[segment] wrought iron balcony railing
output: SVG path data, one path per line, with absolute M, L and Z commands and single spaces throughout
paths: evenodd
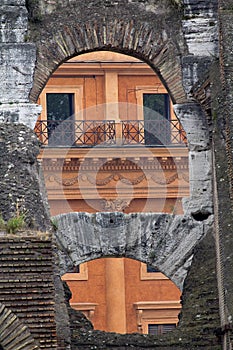
M 169 120 L 164 119 L 156 120 L 128 120 L 117 123 L 113 120 L 105 120 L 101 121 L 93 120 L 76 120 L 66 119 L 53 121 L 41 120 L 37 121 L 34 131 L 44 146 L 57 147 L 61 146 L 66 147 L 92 147 L 97 145 L 105 147 L 108 146 L 124 146 L 128 145 L 135 146 L 142 145 L 155 147 L 168 146 L 185 146 L 187 143 L 186 135 L 181 125 L 178 120 Z
M 186 145 L 187 141 L 186 134 L 178 120 L 169 120 L 165 119 L 151 120 L 132 120 L 122 121 L 122 145 L 133 145 L 142 144 L 148 146 L 169 146 Z
M 92 147 L 99 144 L 108 145 L 114 145 L 116 142 L 115 121 L 113 120 L 96 121 L 92 120 L 85 121 L 83 120 L 73 120 L 68 119 L 64 120 L 59 120 L 53 121 L 41 120 L 37 121 L 36 125 L 34 130 L 43 145 L 47 145 L 53 147 L 61 146 L 78 147 Z

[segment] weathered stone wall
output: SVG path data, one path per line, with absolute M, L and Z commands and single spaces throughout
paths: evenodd
M 190 154 L 190 181 L 191 187 L 190 198 L 184 203 L 185 215 L 189 218 L 188 222 L 200 220 L 200 226 L 208 230 L 204 223 L 213 212 L 212 192 L 214 195 L 214 215 L 216 236 L 218 283 L 220 295 L 221 331 L 225 340 L 224 349 L 230 349 L 232 340 L 231 330 L 232 316 L 232 247 L 231 229 L 232 225 L 232 139 L 231 134 L 233 129 L 231 117 L 232 103 L 232 34 L 232 7 L 231 0 L 189 0 L 177 1 L 125 0 L 121 1 L 93 0 L 87 3 L 73 0 L 51 2 L 44 0 L 27 0 L 27 7 L 30 17 L 30 31 L 28 31 L 27 13 L 24 0 L 2 0 L 0 7 L 0 36 L 1 40 L 0 71 L 2 86 L 0 93 L 0 122 L 21 122 L 32 128 L 39 112 L 39 108 L 36 104 L 37 97 L 51 74 L 59 64 L 71 57 L 84 52 L 96 50 L 113 50 L 138 57 L 146 61 L 156 70 L 168 89 L 175 104 L 176 112 L 181 120 L 188 135 Z M 183 329 L 192 328 L 194 334 L 179 346 L 176 340 L 169 340 L 169 345 L 161 344 L 162 348 L 184 349 L 191 348 L 191 338 L 197 348 L 215 349 L 216 344 L 212 326 L 217 324 L 215 306 L 213 316 L 208 319 L 215 292 L 214 281 L 208 278 L 208 269 L 209 259 L 204 262 L 198 252 L 208 255 L 205 249 L 206 241 L 202 240 L 197 248 L 184 289 L 184 297 L 186 301 L 193 296 L 189 301 L 193 307 L 183 315 L 181 324 Z M 40 213 L 46 216 L 41 195 L 34 208 L 39 204 L 39 213 L 33 213 L 34 196 L 29 206 L 30 190 L 34 193 L 34 186 L 29 187 L 28 174 L 38 174 L 34 161 L 26 161 L 28 151 L 24 149 L 25 143 L 19 139 L 11 144 L 8 132 L 12 127 L 12 135 L 20 130 L 7 125 L 2 130 L 2 154 L 7 151 L 11 158 L 10 164 L 3 156 L 1 175 L 1 181 L 4 185 L 0 197 L 1 209 L 7 219 L 9 214 L 4 207 L 10 208 L 17 198 L 16 193 L 20 192 L 20 198 L 26 196 L 29 210 L 38 225 L 45 229 L 40 220 Z M 212 136 L 212 125 L 207 123 L 204 111 L 194 99 L 195 88 L 208 80 L 212 64 L 218 59 L 218 38 L 220 38 L 220 66 L 216 65 L 216 75 L 221 81 L 213 79 L 212 99 L 216 102 L 215 111 L 213 115 L 214 131 Z M 6 198 L 7 193 L 12 193 L 11 182 L 6 180 L 5 174 L 21 179 L 14 188 L 14 202 Z M 85 342 L 89 341 L 89 348 L 94 347 L 96 339 L 86 333 Z M 151 345 L 147 341 L 139 343 L 141 347 L 154 347 L 158 345 L 153 338 Z M 198 270 L 204 271 L 202 284 L 198 286 L 194 276 L 202 273 Z M 120 349 L 125 349 L 126 338 L 120 343 L 120 336 L 116 336 Z M 207 324 L 205 328 L 208 335 L 206 343 L 202 331 L 203 323 Z M 208 303 L 206 310 L 202 304 L 197 302 L 198 298 Z M 208 242 L 212 244 L 213 236 L 208 234 Z M 192 319 L 186 316 L 194 309 Z M 220 11 L 219 22 L 217 16 L 218 2 Z M 112 339 L 108 341 L 108 348 L 114 343 Z M 21 150 L 25 156 L 19 161 Z M 35 183 L 39 192 L 39 179 Z M 199 294 L 193 291 L 197 285 Z M 217 26 L 220 22 L 220 37 Z M 208 294 L 208 290 L 213 291 L 212 295 Z M 198 265 L 198 261 L 202 261 L 202 266 Z M 206 314 L 202 316 L 202 307 Z M 210 252 L 214 246 L 209 245 Z M 4 138 L 7 133 L 8 141 Z M 24 193 L 23 187 L 28 188 Z M 212 149 L 212 137 L 214 141 Z
M 216 243 L 218 248 L 217 270 L 218 272 L 220 309 L 221 321 L 221 330 L 224 341 L 223 349 L 230 349 L 233 345 L 233 334 L 232 330 L 233 310 L 233 283 L 232 278 L 233 270 L 233 256 L 232 225 L 233 193 L 232 189 L 233 179 L 233 161 L 232 157 L 233 145 L 232 141 L 233 123 L 232 114 L 233 102 L 232 91 L 233 69 L 232 49 L 233 41 L 232 33 L 233 13 L 232 1 L 227 0 L 219 1 L 219 19 L 220 41 L 220 59 L 213 69 L 212 74 L 213 87 L 212 96 L 217 96 L 212 100 L 213 116 L 213 151 L 215 163 L 215 174 L 214 178 L 215 194 L 215 211 L 216 215 L 215 226 Z
M 25 221 L 28 228 L 44 231 L 50 229 L 50 222 L 47 199 L 44 189 L 43 174 L 40 174 L 40 168 L 37 159 L 39 151 L 39 143 L 34 133 L 24 125 L 5 124 L 3 122 L 0 126 L 0 187 L 0 213 L 5 221 L 20 214 L 25 215 Z
M 36 57 L 36 47 L 34 43 L 27 43 L 27 34 L 28 16 L 24 0 L 2 0 L 0 6 L 0 77 L 1 81 L 0 100 L 0 122 L 19 122 L 24 123 L 33 128 L 36 120 L 40 112 L 40 107 L 29 102 L 29 94 L 33 84 L 33 79 Z
M 203 221 L 198 221 L 186 215 L 179 215 L 143 213 L 124 214 L 115 212 L 116 213 L 99 213 L 95 214 L 81 213 L 76 213 L 62 214 L 53 218 L 58 228 L 55 234 L 59 246 L 60 264 L 60 271 L 61 275 L 69 271 L 71 267 L 86 261 L 108 256 L 123 256 L 142 261 L 156 267 L 167 276 L 182 290 L 184 281 L 191 263 L 193 254 L 193 250 L 196 244 L 207 232 L 213 224 L 213 217 L 208 217 Z
M 0 349 L 5 350 L 12 349 L 12 345 L 14 349 L 31 350 L 39 350 L 39 349 L 29 330 L 24 323 L 20 322 L 16 315 L 12 311 L 8 309 L 2 304 L 0 304 Z

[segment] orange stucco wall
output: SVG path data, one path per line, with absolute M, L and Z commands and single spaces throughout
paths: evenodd
M 140 270 L 141 268 L 141 262 L 130 259 L 124 258 L 125 291 L 115 289 L 116 294 L 124 293 L 125 301 L 126 322 L 127 326 L 126 332 L 129 333 L 138 332 L 136 313 L 134 306 L 134 302 L 147 301 L 171 301 L 180 299 L 180 291 L 169 279 L 153 280 L 141 280 Z M 87 263 L 88 269 L 88 281 L 68 281 L 73 296 L 70 303 L 84 302 L 97 303 L 92 321 L 95 329 L 106 330 L 107 325 L 106 318 L 107 317 L 106 310 L 106 263 L 108 258 L 102 258 Z

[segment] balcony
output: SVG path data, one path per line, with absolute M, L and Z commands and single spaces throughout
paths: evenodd
M 47 147 L 56 148 L 60 147 L 79 148 L 88 148 L 96 146 L 103 147 L 124 147 L 128 146 L 133 147 L 141 146 L 152 147 L 183 147 L 187 146 L 187 140 L 186 135 L 181 125 L 177 119 L 170 120 L 164 119 L 155 120 L 124 120 L 119 123 L 113 120 L 104 120 L 100 121 L 94 120 L 77 120 L 71 119 L 51 121 L 45 120 L 41 120 L 37 121 L 34 131 L 41 142 L 43 147 Z

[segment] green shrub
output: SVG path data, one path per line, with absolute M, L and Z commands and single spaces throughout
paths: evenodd
M 23 214 L 18 214 L 17 216 L 9 219 L 6 224 L 6 231 L 11 234 L 15 234 L 18 231 L 22 230 L 25 226 L 25 215 Z
M 6 224 L 1 214 L 0 215 L 0 230 L 5 230 L 6 228 Z

